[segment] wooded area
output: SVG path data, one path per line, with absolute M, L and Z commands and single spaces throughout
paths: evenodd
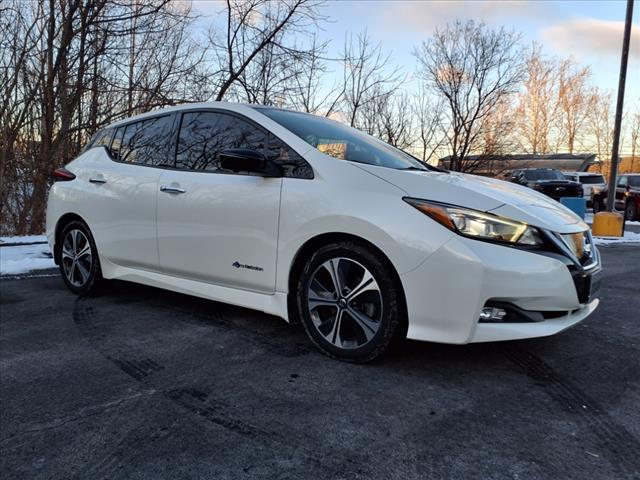
M 320 0 L 229 0 L 221 4 L 216 21 L 200 16 L 189 2 L 162 0 L 140 2 L 129 0 L 3 0 L 0 4 L 0 213 L 0 234 L 42 233 L 47 192 L 51 171 L 74 158 L 95 131 L 114 120 L 164 106 L 187 102 L 221 100 L 275 105 L 332 117 L 368 132 L 427 161 L 453 154 L 455 170 L 473 172 L 479 165 L 467 157 L 472 154 L 594 152 L 602 161 L 610 157 L 613 125 L 613 96 L 592 85 L 590 67 L 578 64 L 570 58 L 547 58 L 539 45 L 523 45 L 519 33 L 470 21 L 444 25 L 413 50 L 416 65 L 394 65 L 392 54 L 364 31 L 346 35 L 337 55 L 330 56 L 330 41 L 322 39 L 322 24 L 330 20 Z M 622 150 L 634 159 L 639 152 L 640 116 L 637 98 L 624 118 Z

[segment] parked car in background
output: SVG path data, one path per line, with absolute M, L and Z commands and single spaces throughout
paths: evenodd
M 593 203 L 593 197 L 602 191 L 607 186 L 606 181 L 603 175 L 589 172 L 562 172 L 566 179 L 575 182 L 581 183 L 583 188 L 583 197 L 587 202 L 587 207 L 592 207 Z
M 55 172 L 47 208 L 47 237 L 67 288 L 80 295 L 92 291 L 103 278 L 131 281 L 255 309 L 303 324 L 312 342 L 328 355 L 351 361 L 370 361 L 402 338 L 459 344 L 549 336 L 575 325 L 595 311 L 601 272 L 600 258 L 587 224 L 567 208 L 532 190 L 502 181 L 445 171 L 423 164 L 408 154 L 358 130 L 323 117 L 268 107 L 216 102 L 173 107 L 121 120 L 99 131 L 79 157 Z
M 634 173 L 630 174 L 623 174 L 618 177 L 615 192 L 615 197 L 614 208 L 619 211 L 624 212 L 625 219 L 631 221 L 640 220 L 640 173 Z M 594 211 L 601 211 L 605 210 L 609 190 L 608 186 L 597 194 L 595 194 L 593 199 Z
M 583 186 L 578 182 L 569 180 L 558 170 L 547 168 L 530 168 L 528 169 L 519 169 L 512 172 L 509 178 L 510 181 L 533 189 L 546 195 L 558 201 L 562 197 L 583 197 Z

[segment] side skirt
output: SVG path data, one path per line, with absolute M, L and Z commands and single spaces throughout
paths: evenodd
M 277 292 L 273 294 L 267 294 L 197 281 L 150 271 L 119 266 L 101 257 L 100 260 L 103 277 L 107 279 L 114 279 L 133 282 L 220 302 L 260 311 L 280 317 L 289 322 L 287 306 L 287 293 Z

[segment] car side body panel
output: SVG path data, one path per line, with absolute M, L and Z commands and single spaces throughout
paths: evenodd
M 49 195 L 50 200 L 48 209 L 47 236 L 52 243 L 58 219 L 66 213 L 75 213 L 87 223 L 93 235 L 100 255 L 121 266 L 151 270 L 158 270 L 158 259 L 155 216 L 158 181 L 163 170 L 116 162 L 112 161 L 104 147 L 97 147 L 88 150 L 66 167 L 76 175 L 75 181 L 54 183 Z

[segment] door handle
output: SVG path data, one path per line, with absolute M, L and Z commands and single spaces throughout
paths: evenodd
M 182 194 L 187 192 L 183 189 L 178 187 L 172 186 L 163 185 L 160 187 L 160 191 L 162 192 L 174 194 Z
M 102 184 L 106 183 L 106 180 L 103 178 L 90 178 L 89 181 L 91 183 L 98 184 Z

